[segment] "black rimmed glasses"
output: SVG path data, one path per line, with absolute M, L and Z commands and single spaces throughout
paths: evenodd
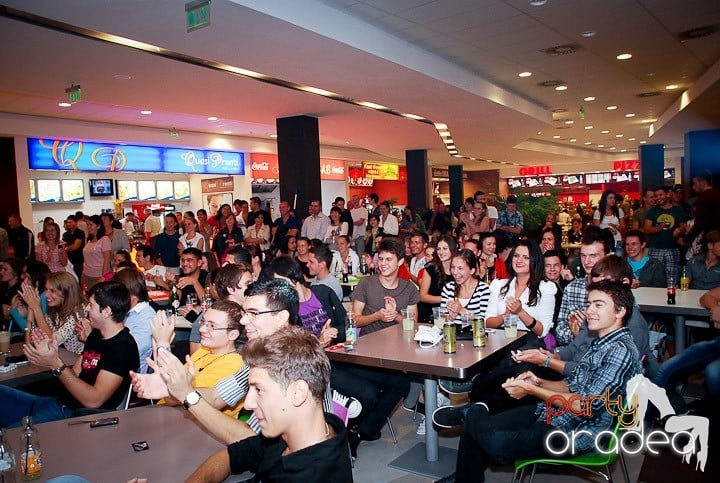
M 260 315 L 272 313 L 276 313 L 282 311 L 283 309 L 270 310 L 260 311 L 252 311 L 246 310 L 241 308 L 241 318 L 248 317 L 248 319 L 253 320 L 258 316 Z

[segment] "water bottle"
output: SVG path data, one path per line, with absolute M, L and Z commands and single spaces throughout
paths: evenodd
M 344 347 L 346 351 L 350 351 L 355 349 L 357 340 L 357 329 L 352 312 L 348 312 L 346 316 L 346 336 L 345 340 Z
M 42 475 L 42 452 L 40 448 L 37 431 L 32 424 L 32 416 L 27 416 L 23 418 L 23 424 L 24 428 L 21 434 L 21 441 L 19 455 L 19 463 L 18 467 L 21 479 L 25 481 L 39 479 Z

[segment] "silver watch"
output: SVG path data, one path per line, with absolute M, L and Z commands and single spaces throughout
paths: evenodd
M 185 409 L 189 409 L 190 407 L 195 405 L 200 401 L 201 397 L 200 393 L 196 391 L 192 391 L 186 395 L 184 402 L 183 400 L 183 405 Z

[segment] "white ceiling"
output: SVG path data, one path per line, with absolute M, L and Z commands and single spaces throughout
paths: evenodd
M 600 161 L 636 158 L 640 140 L 681 150 L 685 131 L 720 127 L 720 33 L 681 42 L 678 33 L 707 25 L 720 25 L 720 2 L 713 0 L 549 0 L 544 7 L 531 7 L 528 0 L 217 0 L 211 3 L 212 25 L 187 34 L 182 0 L 65 0 L 61 3 L 36 0 L 0 0 L 0 5 L 83 28 L 145 42 L 173 53 L 255 71 L 281 80 L 328 90 L 344 97 L 371 102 L 447 124 L 461 155 L 511 163 L 589 166 Z M 428 149 L 430 159 L 438 165 L 463 163 L 466 169 L 498 168 L 498 164 L 452 158 L 432 125 L 124 47 L 48 29 L 0 16 L 0 65 L 6 66 L 0 79 L 0 112 L 156 127 L 266 138 L 275 132 L 276 118 L 303 114 L 318 116 L 322 145 L 359 148 L 370 157 L 402 159 L 407 149 Z M 56 106 L 71 83 L 82 85 L 83 101 L 65 109 Z M 539 50 L 566 44 L 577 44 L 576 53 L 550 56 Z M 560 92 L 537 84 L 560 79 L 569 89 Z M 658 119 L 652 137 L 642 119 Z M 620 62 L 615 55 L 629 51 L 634 58 Z M 662 94 L 641 99 L 637 94 L 656 91 Z M 585 39 L 580 32 L 595 30 L 597 35 Z M 533 72 L 527 79 L 516 76 L 521 71 Z M 150 117 L 139 114 L 140 109 L 152 109 Z M 668 84 L 680 85 L 677 90 L 665 90 Z M 593 102 L 582 101 L 585 96 L 596 96 Z M 679 109 L 683 91 L 687 99 Z M 578 118 L 582 106 L 586 119 Z

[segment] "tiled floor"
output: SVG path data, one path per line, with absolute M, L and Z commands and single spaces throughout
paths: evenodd
M 420 436 L 415 433 L 416 422 L 412 420 L 412 413 L 406 412 L 400 409 L 391 417 L 398 439 L 398 445 L 394 446 L 389 432 L 386 426 L 382 432 L 382 437 L 379 441 L 361 443 L 358 452 L 358 458 L 355 463 L 354 476 L 356 482 L 361 483 L 393 482 L 412 483 L 430 482 L 432 479 L 411 474 L 388 467 L 388 463 L 395 459 L 416 444 L 424 440 L 424 436 Z M 564 469 L 551 474 L 545 473 L 536 475 L 535 481 L 539 483 L 566 483 L 582 481 L 604 481 L 602 478 L 579 472 L 571 472 Z M 508 483 L 512 481 L 513 471 L 512 466 L 493 466 L 486 474 L 486 481 L 490 483 Z M 636 482 L 643 462 L 644 456 L 626 458 L 630 475 L 631 481 Z M 440 437 L 440 445 L 457 449 L 458 437 Z M 620 482 L 624 481 L 621 470 L 618 466 L 613 469 L 613 480 Z M 529 476 L 524 480 L 529 482 Z

